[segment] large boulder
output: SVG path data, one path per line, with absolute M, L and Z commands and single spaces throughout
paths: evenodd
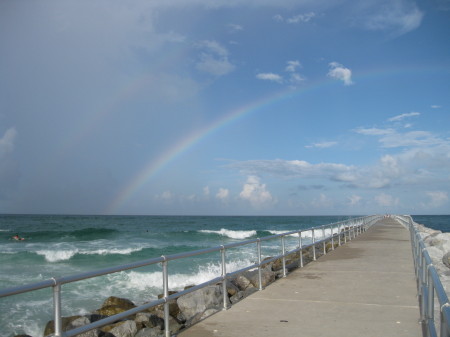
M 165 335 L 164 331 L 160 330 L 157 328 L 145 328 L 140 330 L 139 330 L 137 334 L 133 337 L 164 337 Z
M 99 315 L 106 316 L 110 316 L 121 313 L 136 307 L 136 305 L 131 301 L 127 299 L 111 296 L 105 300 L 101 308 L 95 311 L 94 313 Z
M 83 317 L 81 316 L 70 316 L 68 317 L 62 317 L 62 331 L 68 331 L 68 325 L 73 321 L 77 319 Z M 55 332 L 54 325 L 54 320 L 52 320 L 48 322 L 45 327 L 43 336 L 47 336 L 52 334 Z
M 248 288 L 251 284 L 250 280 L 244 275 L 242 274 L 240 274 L 235 277 L 235 278 L 231 280 L 238 288 L 238 289 L 243 291 L 244 290 Z
M 88 318 L 83 316 L 72 321 L 67 325 L 66 331 L 72 330 L 91 323 L 90 319 Z M 98 329 L 94 329 L 80 334 L 78 334 L 77 337 L 98 337 L 99 335 L 99 331 Z
M 138 329 L 143 328 L 158 328 L 159 330 L 163 330 L 164 328 L 164 319 L 155 314 L 151 313 L 141 312 L 136 315 L 135 321 L 138 325 Z
M 196 315 L 200 313 L 204 313 L 206 310 L 211 309 L 220 310 L 223 306 L 222 285 L 215 285 L 213 286 L 208 286 L 188 294 L 182 296 L 177 299 L 178 305 L 180 309 L 187 322 Z M 229 301 L 227 296 L 227 300 Z
M 266 266 L 266 267 L 261 269 L 261 275 L 262 287 L 265 287 L 271 283 L 275 281 L 276 275 L 272 270 L 270 266 Z M 245 273 L 245 276 L 255 288 L 259 288 L 259 275 L 258 270 L 253 270 L 255 271 L 250 271 Z
M 127 320 L 125 321 L 121 321 L 112 325 L 110 325 L 106 326 L 101 329 L 103 332 L 108 332 L 116 337 L 134 337 L 138 330 L 137 331 L 137 326 L 135 321 L 131 320 Z

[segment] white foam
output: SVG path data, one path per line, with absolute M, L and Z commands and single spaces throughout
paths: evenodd
M 198 232 L 207 233 L 213 233 L 228 237 L 234 239 L 244 239 L 256 235 L 256 231 L 255 230 L 243 231 L 238 231 L 230 230 L 222 228 L 222 229 L 218 231 L 210 230 L 201 230 Z
M 36 254 L 44 256 L 47 262 L 56 262 L 69 260 L 77 254 L 88 255 L 105 255 L 112 254 L 129 255 L 134 252 L 140 251 L 144 248 L 141 247 L 132 248 L 120 249 L 116 248 L 108 249 L 86 250 L 82 250 L 77 248 L 72 249 L 60 250 L 40 250 L 36 251 Z
M 72 250 L 43 250 L 37 251 L 35 252 L 39 255 L 44 256 L 47 262 L 56 262 L 68 260 L 78 253 L 78 249 L 74 249 Z
M 274 235 L 277 235 L 282 234 L 290 231 L 286 230 L 268 230 L 268 232 Z M 292 234 L 291 234 L 288 236 L 297 237 L 298 239 L 298 234 L 296 233 Z
M 124 291 L 124 293 L 135 293 L 140 292 L 155 297 L 162 292 L 162 286 L 163 276 L 161 271 L 153 272 L 141 272 L 132 271 L 128 272 L 124 272 L 108 275 L 108 284 L 118 290 L 108 289 L 108 294 L 117 293 L 117 290 Z M 200 284 L 220 276 L 222 269 L 220 264 L 211 263 L 199 266 L 198 270 L 187 273 L 180 273 L 170 274 L 168 279 L 170 290 L 182 290 L 187 286 Z M 241 269 L 252 264 L 251 260 L 235 260 L 227 263 L 226 268 L 228 273 Z
M 107 255 L 111 254 L 128 255 L 132 254 L 134 252 L 140 251 L 144 248 L 138 247 L 134 248 L 118 249 L 117 248 L 109 249 L 101 249 L 90 251 L 81 251 L 78 253 L 85 255 Z

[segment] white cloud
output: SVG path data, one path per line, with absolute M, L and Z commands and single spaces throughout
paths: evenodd
M 388 129 L 370 128 L 358 128 L 354 130 L 357 133 L 365 135 L 375 135 L 373 136 L 385 135 L 390 134 L 395 132 L 395 130 L 393 129 Z
M 261 183 L 259 177 L 253 175 L 247 176 L 247 180 L 243 187 L 242 191 L 240 193 L 240 198 L 244 200 L 249 201 L 252 206 L 256 208 L 262 208 L 269 205 L 273 204 L 274 200 L 270 192 L 266 189 L 266 185 Z
M 398 115 L 388 119 L 388 121 L 399 121 L 409 117 L 418 116 L 421 114 L 418 112 L 412 112 L 410 113 L 406 113 Z
M 384 148 L 407 147 L 418 147 L 442 144 L 444 141 L 433 134 L 429 132 L 425 131 L 409 131 L 411 132 L 401 133 L 396 132 L 388 134 L 380 138 L 380 142 Z
M 280 75 L 273 73 L 260 73 L 256 75 L 256 78 L 262 80 L 274 81 L 275 82 L 282 83 L 283 81 L 282 75 L 281 77 Z
M 439 109 L 443 106 L 437 105 L 431 105 L 431 108 L 435 109 Z
M 322 193 L 318 196 L 320 197 L 314 198 L 311 202 L 311 206 L 317 208 L 322 209 L 332 207 L 334 203 L 333 202 L 329 197 Z
M 199 60 L 196 65 L 197 69 L 204 72 L 209 73 L 213 75 L 220 76 L 225 75 L 233 71 L 235 67 L 228 59 L 228 50 L 217 42 L 215 41 L 205 40 L 197 44 L 198 48 L 203 49 L 199 57 Z
M 279 14 L 278 14 L 274 16 L 273 19 L 278 22 L 283 22 L 284 20 L 284 18 Z
M 205 196 L 209 196 L 210 195 L 210 191 L 209 186 L 205 186 L 203 189 L 203 193 Z
M 229 24 L 228 25 L 229 30 L 231 33 L 235 33 L 243 30 L 243 26 L 242 26 L 238 24 L 231 23 Z
M 445 145 L 449 145 L 448 141 L 441 138 L 428 131 L 411 131 L 402 133 L 390 128 L 386 129 L 370 128 L 359 128 L 354 130 L 356 133 L 373 136 L 380 136 L 379 141 L 383 148 L 410 147 L 424 147 Z M 411 116 L 415 116 L 420 113 L 410 113 L 396 116 L 390 119 L 396 121 Z M 408 123 L 405 128 L 409 127 Z
M 345 85 L 352 85 L 353 83 L 352 78 L 351 80 L 352 72 L 349 68 L 345 68 L 343 65 L 336 62 L 330 62 L 329 65 L 330 69 L 327 75 L 332 78 L 337 79 L 343 81 Z
M 164 200 L 168 201 L 172 199 L 174 197 L 171 191 L 167 190 L 168 191 L 165 191 L 161 194 L 160 195 L 156 195 L 156 199 Z
M 368 8 L 369 14 L 361 17 L 364 21 L 363 25 L 369 30 L 390 31 L 395 36 L 399 36 L 407 33 L 419 27 L 422 21 L 424 13 L 420 11 L 415 3 L 404 0 L 390 0 L 392 1 L 387 1 L 380 5 L 380 3 L 375 3 L 377 7 L 375 8 Z
M 313 178 L 323 178 L 338 181 L 350 182 L 356 180 L 356 167 L 342 164 L 328 163 L 312 164 L 308 162 L 300 160 L 284 160 L 279 159 L 275 160 L 258 160 L 238 162 L 230 165 L 232 167 L 239 169 L 244 172 L 254 175 L 265 173 L 286 177 Z
M 413 146 L 396 154 L 387 154 L 380 157 L 374 164 L 367 166 L 359 166 L 325 162 L 315 164 L 300 160 L 259 160 L 236 162 L 229 166 L 239 170 L 243 173 L 259 176 L 267 174 L 284 179 L 305 179 L 311 184 L 322 184 L 326 181 L 337 183 L 344 187 L 352 188 L 375 189 L 397 186 L 427 186 L 439 184 L 441 187 L 443 182 L 449 181 L 448 167 L 450 167 L 450 141 L 436 138 L 434 144 L 430 141 L 423 143 L 431 145 Z M 401 142 L 402 136 L 396 133 L 397 142 Z M 383 147 L 388 145 L 382 143 Z M 395 143 L 390 143 L 391 147 Z
M 299 61 L 298 60 L 295 60 L 291 61 L 287 61 L 287 65 L 285 69 L 285 71 L 290 72 L 296 72 L 297 69 L 301 67 L 301 65 Z
M 308 22 L 317 15 L 313 12 L 308 12 L 310 13 L 300 14 L 296 15 L 286 19 L 286 22 L 290 24 L 294 24 L 302 22 Z
M 327 141 L 329 142 L 313 143 L 315 144 L 304 146 L 307 148 L 327 148 L 332 147 L 338 144 L 337 142 L 333 141 Z
M 305 81 L 306 80 L 305 77 L 304 77 L 298 73 L 291 73 L 290 75 L 289 82 L 293 85 L 295 85 Z
M 222 201 L 226 201 L 228 199 L 229 195 L 229 190 L 224 188 L 220 188 L 216 195 L 216 198 Z
M 430 199 L 428 203 L 422 205 L 428 208 L 436 208 L 442 206 L 448 202 L 449 200 L 448 192 L 444 191 L 430 191 L 426 192 L 426 194 L 429 198 Z
M 16 129 L 13 127 L 8 129 L 0 140 L 0 199 L 4 198 L 9 195 L 10 192 L 15 190 L 19 182 L 20 173 L 18 165 L 12 156 L 14 150 L 17 133 Z
M 397 206 L 399 203 L 399 199 L 394 197 L 391 195 L 384 193 L 380 193 L 374 197 L 376 203 L 380 206 L 390 208 Z
M 358 195 L 350 195 L 352 196 L 348 197 L 348 204 L 351 206 L 355 206 L 359 205 L 362 199 L 362 197 Z
M 15 128 L 9 128 L 4 134 L 2 138 L 0 138 L 0 159 L 9 154 L 13 152 L 14 148 L 14 144 L 17 134 L 17 132 Z

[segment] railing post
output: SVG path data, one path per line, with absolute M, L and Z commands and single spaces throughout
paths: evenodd
M 61 303 L 61 285 L 57 283 L 55 279 L 52 279 L 55 281 L 55 285 L 53 287 L 53 296 L 54 318 L 54 336 L 57 337 L 61 337 L 62 335 L 62 324 Z
M 450 306 L 450 304 L 449 303 L 445 303 L 445 304 L 441 306 L 440 311 L 440 337 L 444 337 L 449 335 L 450 331 L 448 331 L 446 319 L 445 321 L 444 316 L 444 310 Z
M 427 268 L 428 280 L 428 291 L 429 289 L 428 297 L 428 301 L 427 308 L 428 306 L 427 314 L 427 318 L 432 321 L 434 321 L 434 286 L 431 275 L 430 270 L 430 269 L 433 265 L 434 264 L 430 264 Z
M 334 230 L 332 224 L 330 227 L 331 232 L 331 236 L 332 250 L 336 249 L 334 247 Z
M 259 237 L 257 240 L 257 246 L 258 264 L 258 273 L 259 289 L 260 291 L 263 290 L 262 283 L 262 271 L 261 264 L 262 260 L 261 255 L 261 241 Z
M 325 228 L 323 225 L 322 229 L 322 233 L 323 247 L 323 254 L 326 255 L 326 239 Z
M 170 337 L 170 333 L 169 312 L 169 303 L 167 299 L 169 295 L 168 278 L 168 263 L 165 257 L 166 256 L 161 256 L 165 259 L 162 263 L 163 271 L 163 294 L 165 299 L 164 308 L 164 319 L 165 333 L 165 337 Z
M 338 226 L 338 241 L 340 247 L 341 245 L 341 230 L 342 228 L 340 224 Z
M 345 224 L 343 228 L 344 230 L 344 243 L 347 243 L 347 231 L 345 226 Z
M 227 310 L 228 309 L 227 302 L 227 295 L 228 297 L 227 286 L 226 267 L 226 256 L 225 252 L 226 252 L 225 248 L 222 244 L 221 249 L 222 271 L 222 282 L 223 302 L 223 310 Z
M 312 245 L 313 249 L 313 259 L 315 262 L 316 258 L 316 254 L 315 239 L 315 231 L 316 230 L 312 229 L 312 237 L 313 247 Z
M 301 231 L 298 233 L 299 237 L 299 257 L 300 259 L 299 264 L 302 269 L 303 265 L 303 258 L 302 241 L 302 233 Z
M 286 267 L 285 250 L 285 239 L 284 234 L 282 237 L 281 235 L 282 251 L 282 259 L 283 273 L 283 277 L 286 277 Z

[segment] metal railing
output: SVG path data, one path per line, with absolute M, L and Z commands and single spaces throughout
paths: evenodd
M 316 248 L 323 244 L 323 254 L 327 254 L 326 243 L 332 241 L 331 249 L 334 249 L 335 244 L 334 240 L 338 240 L 339 245 L 345 243 L 363 232 L 383 216 L 377 215 L 372 215 L 302 230 L 292 231 L 265 237 L 242 241 L 225 245 L 204 249 L 153 258 L 132 263 L 73 275 L 52 278 L 41 282 L 0 290 L 0 298 L 52 287 L 53 291 L 54 337 L 71 337 L 118 321 L 129 316 L 159 305 L 164 304 L 164 312 L 165 336 L 170 337 L 169 314 L 169 301 L 202 288 L 209 285 L 221 283 L 223 288 L 223 309 L 228 309 L 227 292 L 227 279 L 245 271 L 258 269 L 259 290 L 263 290 L 262 281 L 262 267 L 275 260 L 282 259 L 282 273 L 284 278 L 287 274 L 286 257 L 295 253 L 299 253 L 298 265 L 302 268 L 304 263 L 303 250 L 313 246 L 313 260 L 316 260 Z M 63 285 L 108 274 L 129 270 L 158 263 L 162 263 L 162 273 L 163 297 L 161 298 L 125 311 L 68 331 L 62 331 L 62 320 L 61 289 Z M 169 294 L 169 278 L 168 265 L 170 261 L 205 254 L 220 251 L 221 275 L 208 281 L 173 294 Z M 226 251 L 229 249 L 252 244 L 256 244 L 257 254 L 257 263 L 230 273 L 226 272 Z M 282 254 L 262 261 L 262 242 L 276 239 L 280 238 Z M 298 243 L 296 249 L 286 251 L 286 237 L 298 235 Z M 311 231 L 311 241 L 308 245 L 303 243 L 302 233 Z M 325 233 L 329 230 L 329 236 Z
M 450 337 L 450 305 L 448 297 L 430 257 L 423 240 L 415 226 L 411 216 L 394 216 L 410 230 L 412 249 L 416 278 L 417 282 L 418 296 L 420 308 L 420 317 L 425 337 Z M 438 298 L 439 312 L 439 318 L 436 322 L 435 315 L 435 298 Z M 439 329 L 439 334 L 436 333 Z

